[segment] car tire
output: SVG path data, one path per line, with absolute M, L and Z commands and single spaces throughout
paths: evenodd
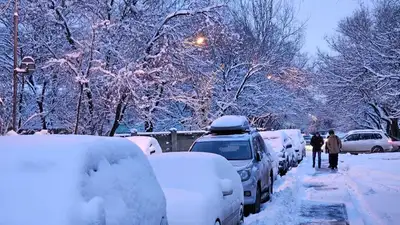
M 244 209 L 243 205 L 239 206 L 241 207 L 239 211 L 239 220 L 237 224 L 237 225 L 241 225 L 244 224 Z
M 371 153 L 373 153 L 384 152 L 384 149 L 380 146 L 375 146 L 371 149 Z
M 254 204 L 252 205 L 251 206 L 251 213 L 255 214 L 260 212 L 261 208 L 261 189 L 260 185 L 257 185 L 256 196 L 256 200 Z
M 292 167 L 297 167 L 298 165 L 297 160 L 295 159 L 293 159 L 292 163 Z

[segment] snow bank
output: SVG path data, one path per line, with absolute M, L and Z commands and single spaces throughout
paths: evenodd
M 127 140 L 112 138 L 85 136 L 31 135 L 33 136 L 22 136 L 0 137 L 0 206 L 0 225 L 20 225 L 24 224 L 37 225 L 70 225 L 103 224 L 122 225 L 145 224 L 159 224 L 165 213 L 165 199 L 161 189 L 144 154 L 133 144 Z
M 13 136 L 20 135 L 18 133 L 13 130 L 11 130 L 7 132 L 6 135 L 7 136 Z

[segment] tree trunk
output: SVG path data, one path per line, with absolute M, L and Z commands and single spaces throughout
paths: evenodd
M 84 85 L 80 84 L 80 89 L 78 102 L 77 106 L 76 121 L 74 132 L 74 134 L 78 134 L 79 120 L 80 116 L 81 106 L 83 91 L 83 86 Z
M 47 126 L 46 117 L 44 114 L 44 97 L 46 90 L 47 85 L 47 81 L 46 80 L 43 84 L 43 85 L 40 98 L 37 101 L 38 106 L 41 120 L 42 122 L 42 128 L 43 130 L 47 130 Z
M 154 128 L 154 126 L 152 122 L 153 121 L 147 120 L 146 120 L 144 125 L 145 127 L 145 132 L 153 132 Z
M 398 138 L 399 137 L 400 137 L 398 120 L 400 119 L 396 118 L 392 118 L 391 121 L 392 121 L 390 130 L 390 134 L 393 136 Z
M 116 131 L 120 124 L 120 121 L 122 121 L 124 112 L 125 112 L 126 108 L 127 108 L 125 103 L 124 103 L 127 97 L 127 94 L 123 94 L 123 95 L 120 100 L 118 104 L 117 105 L 116 109 L 115 118 L 112 127 L 110 131 L 109 136 L 114 136 Z

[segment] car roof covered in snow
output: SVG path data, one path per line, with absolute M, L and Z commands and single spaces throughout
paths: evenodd
M 378 133 L 385 133 L 381 130 L 377 129 L 361 129 L 359 130 L 352 130 L 348 132 L 348 134 L 359 133 L 367 133 L 371 132 Z
M 250 125 L 248 119 L 244 116 L 231 115 L 227 115 L 219 118 L 218 118 L 211 123 L 210 130 L 211 132 L 218 131 L 232 131 L 230 130 L 250 131 Z
M 159 222 L 160 218 L 154 219 L 157 211 L 166 210 L 161 200 L 165 198 L 152 170 L 147 158 L 137 146 L 129 141 L 121 138 L 67 135 L 20 135 L 16 136 L 0 137 L 0 207 L 0 211 L 4 216 L 0 216 L 0 224 L 15 225 L 23 224 L 40 225 L 52 225 L 93 224 L 105 216 L 104 220 L 109 224 L 134 224 L 147 219 L 154 222 Z M 146 187 L 149 193 L 142 191 L 144 185 L 152 187 Z M 115 204 L 119 201 L 126 202 L 122 204 Z M 130 213 L 129 217 L 122 212 Z M 115 189 L 114 185 L 118 185 L 119 189 Z

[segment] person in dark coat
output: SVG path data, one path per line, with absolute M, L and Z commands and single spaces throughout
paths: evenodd
M 318 168 L 321 168 L 321 157 L 322 147 L 324 143 L 324 141 L 322 137 L 321 137 L 319 132 L 317 132 L 311 139 L 310 144 L 313 148 L 313 168 L 315 168 L 315 162 L 317 154 L 318 156 Z

